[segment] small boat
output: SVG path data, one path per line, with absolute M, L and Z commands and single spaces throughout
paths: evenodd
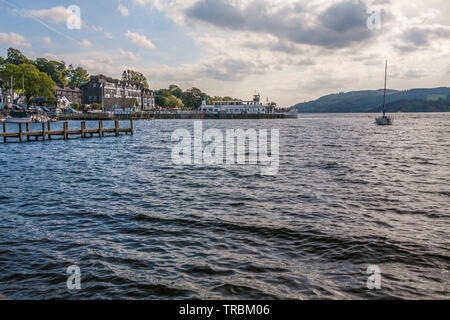
M 5 120 L 4 122 L 9 123 L 31 123 L 32 121 L 31 117 L 24 111 L 13 111 L 12 113 L 11 111 L 10 117 Z
M 377 117 L 375 120 L 377 125 L 393 125 L 393 121 L 394 121 L 393 117 L 389 116 L 386 115 L 386 100 L 387 80 L 387 61 L 386 59 L 385 72 L 385 78 L 384 97 L 384 103 L 382 113 L 384 114 L 380 117 Z

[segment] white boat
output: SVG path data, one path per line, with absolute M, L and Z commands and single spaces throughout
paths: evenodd
M 384 97 L 384 103 L 382 113 L 384 114 L 380 117 L 377 117 L 375 120 L 377 125 L 393 125 L 393 121 L 394 121 L 393 117 L 389 116 L 386 115 L 386 100 L 387 80 L 387 61 L 386 59 L 385 72 L 385 78 Z
M 392 117 L 383 115 L 385 116 L 376 118 L 376 124 L 379 125 L 393 125 L 393 121 L 394 121 Z
M 207 106 L 206 100 L 203 100 L 200 110 L 206 114 L 214 115 L 223 114 L 273 114 L 275 109 L 277 105 L 273 102 L 265 104 L 261 103 L 259 94 L 255 94 L 253 101 L 231 100 L 233 101 L 213 101 L 213 103 Z

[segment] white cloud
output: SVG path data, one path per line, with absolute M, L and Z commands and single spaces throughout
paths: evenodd
M 51 38 L 49 37 L 45 37 L 41 39 L 47 44 L 51 44 L 52 42 Z
M 121 4 L 119 4 L 118 9 L 120 12 L 122 16 L 128 16 L 129 14 L 128 8 Z
M 132 32 L 128 30 L 126 34 L 125 32 L 125 36 L 132 41 L 135 45 L 145 48 L 150 49 L 154 49 L 155 47 L 155 45 L 148 39 L 147 39 L 145 35 L 140 35 L 142 34 Z
M 92 47 L 92 43 L 88 40 L 84 39 L 82 41 L 82 46 L 86 48 L 88 48 Z
M 62 6 L 59 6 L 48 9 L 34 10 L 30 10 L 30 14 L 45 21 L 51 21 L 55 23 L 66 22 L 68 18 L 72 16 L 72 13 Z
M 44 56 L 46 59 L 55 61 L 59 61 L 59 57 L 57 55 L 50 53 L 45 53 Z
M 114 37 L 112 33 L 108 32 L 105 31 L 104 34 L 107 39 L 113 39 Z
M 107 31 L 101 26 L 91 26 L 90 28 L 95 31 L 98 32 L 100 32 L 104 34 L 105 38 L 109 39 L 113 39 L 114 38 L 113 34 Z
M 25 37 L 19 34 L 12 32 L 8 33 L 0 33 L 0 43 L 5 43 L 13 46 L 22 47 L 27 47 L 27 48 L 31 47 L 31 44 L 27 43 Z
M 124 50 L 121 48 L 118 49 L 121 55 L 125 58 L 129 60 L 134 61 L 138 60 L 140 57 L 137 55 L 129 51 Z

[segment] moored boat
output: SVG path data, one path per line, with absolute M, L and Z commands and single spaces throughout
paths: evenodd
M 9 123 L 31 123 L 32 121 L 31 117 L 24 111 L 12 111 L 9 118 L 6 118 L 4 122 Z
M 386 115 L 386 100 L 387 80 L 387 62 L 386 60 L 385 71 L 385 78 L 384 97 L 384 103 L 382 111 L 383 115 L 381 117 L 377 117 L 375 120 L 377 125 L 393 125 L 393 121 L 394 121 L 393 117 L 389 116 Z

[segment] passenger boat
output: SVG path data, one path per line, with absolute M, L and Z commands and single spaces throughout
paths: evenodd
M 210 115 L 229 114 L 273 114 L 275 109 L 277 105 L 273 102 L 265 104 L 261 103 L 259 94 L 255 94 L 253 100 L 254 101 L 244 101 L 240 100 L 224 101 L 214 101 L 209 106 L 204 99 L 203 101 L 200 110 L 206 114 Z

